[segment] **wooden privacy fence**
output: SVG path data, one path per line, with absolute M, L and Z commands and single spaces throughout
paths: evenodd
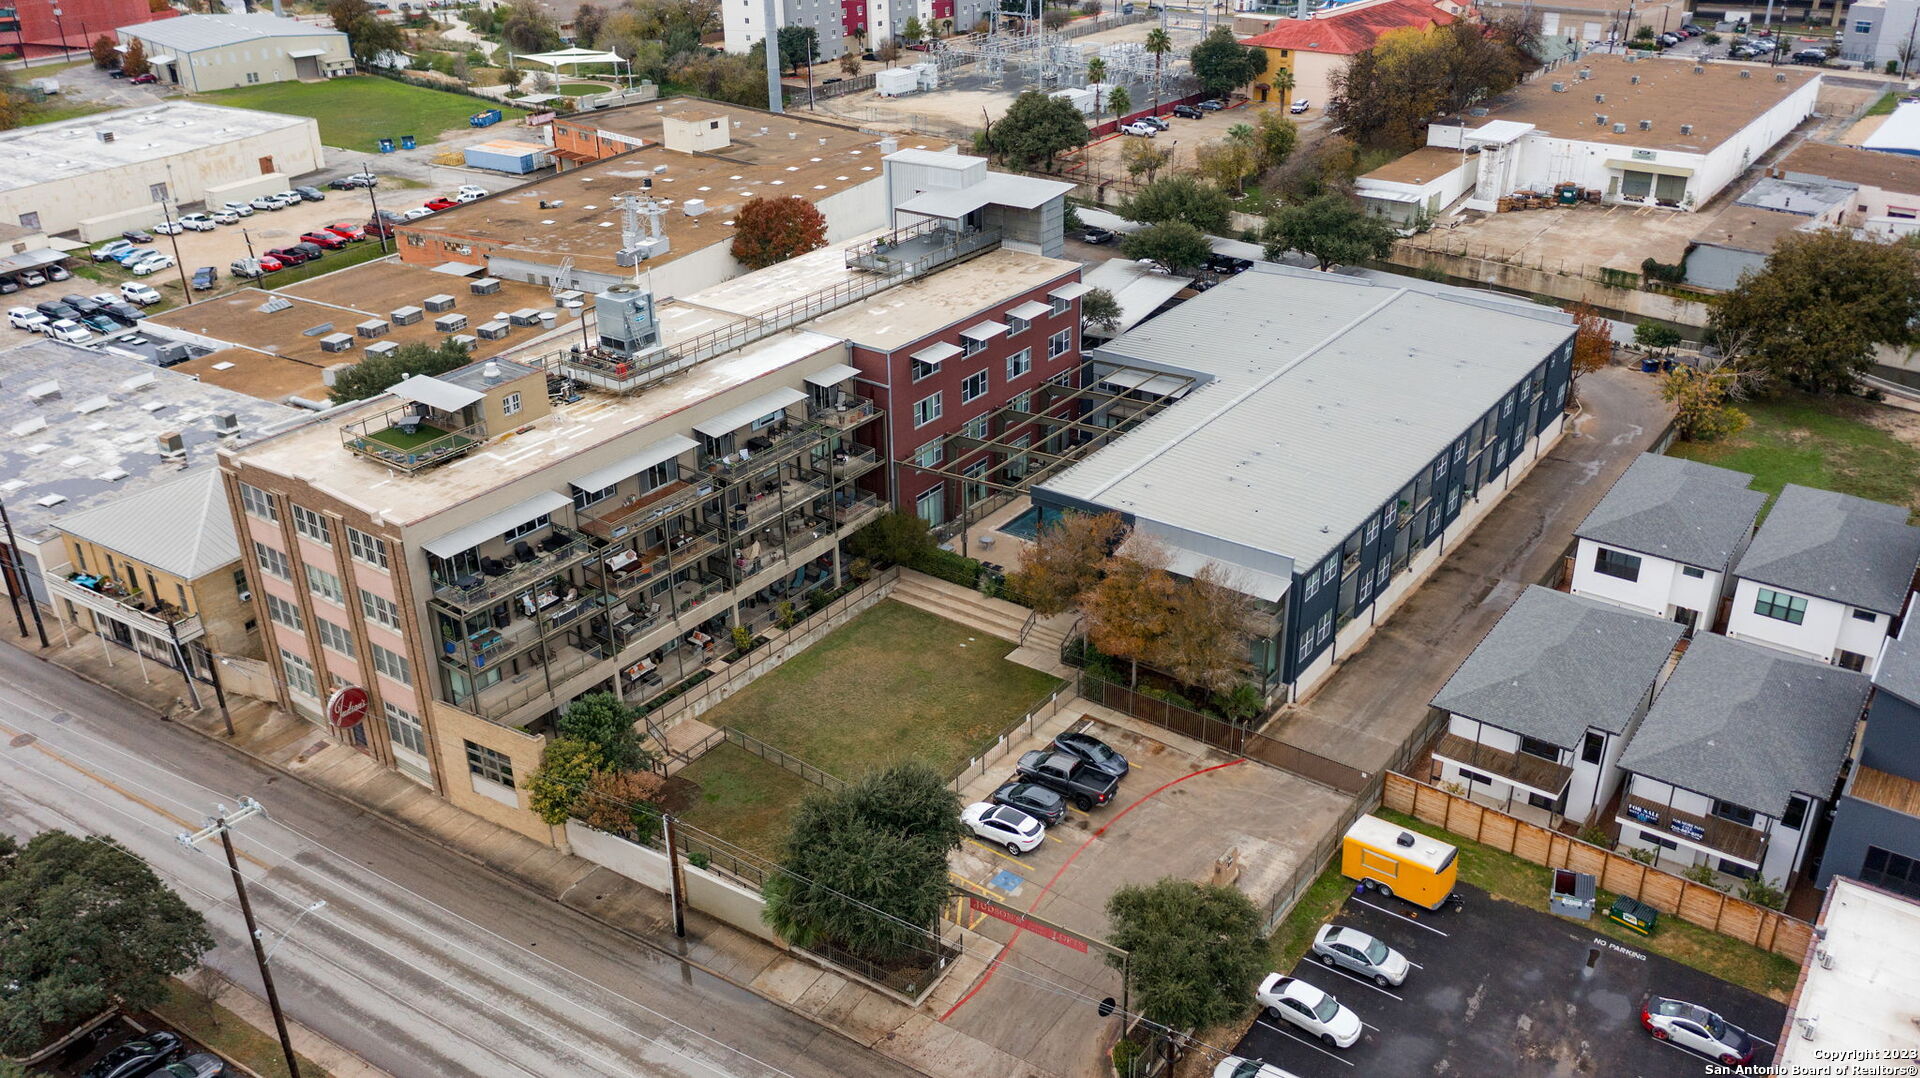
M 1602 889 L 1637 899 L 1664 913 L 1794 960 L 1803 961 L 1813 938 L 1814 926 L 1611 851 L 1531 823 L 1397 773 L 1386 774 L 1382 800 L 1383 806 L 1537 864 L 1592 874 Z

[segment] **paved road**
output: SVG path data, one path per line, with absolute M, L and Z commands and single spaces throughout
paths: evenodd
M 21 837 L 52 827 L 112 835 L 148 861 L 209 919 L 219 943 L 209 962 L 256 993 L 259 983 L 219 850 L 188 852 L 173 836 L 199 827 L 214 804 L 252 795 L 272 814 L 236 826 L 236 839 L 258 917 L 269 940 L 283 940 L 273 960 L 278 988 L 290 1015 L 399 1078 L 424 1075 L 739 1078 L 903 1078 L 914 1073 L 750 994 L 505 882 L 487 870 L 132 706 L 107 692 L 10 647 L 0 647 L 0 830 Z M 326 908 L 293 922 L 316 899 Z

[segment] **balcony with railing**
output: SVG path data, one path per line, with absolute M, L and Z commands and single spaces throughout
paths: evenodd
M 198 615 L 185 614 L 170 603 L 153 601 L 142 589 L 127 586 L 114 578 L 76 572 L 65 578 L 48 579 L 51 594 L 68 600 L 78 606 L 114 619 L 162 640 L 170 641 L 176 633 L 181 643 L 190 642 L 204 635 L 203 625 Z
M 1622 826 L 1640 829 L 1758 867 L 1764 857 L 1767 844 L 1767 835 L 1764 831 L 1716 816 L 1707 816 L 1681 811 L 1641 796 L 1629 794 L 1623 798 L 1617 819 Z
M 498 558 L 482 557 L 482 570 L 453 581 L 436 581 L 433 597 L 440 604 L 456 611 L 467 611 L 495 604 L 585 560 L 604 544 L 600 539 L 553 522 L 549 535 L 536 543 L 524 540 L 515 543 Z
M 874 401 L 865 398 L 853 397 L 841 406 L 817 407 L 810 410 L 809 421 L 843 432 L 856 428 L 878 417 L 881 413 Z
M 871 241 L 850 247 L 846 251 L 845 262 L 846 268 L 863 270 L 892 276 L 916 276 L 999 244 L 1001 235 L 998 229 L 957 230 L 938 220 L 928 220 L 915 225 L 893 230 Z
M 886 507 L 876 495 L 862 492 L 848 497 L 837 499 L 833 511 L 835 523 L 844 533 L 855 530 L 881 515 Z
M 880 460 L 877 450 L 866 446 L 846 446 L 833 454 L 829 463 L 833 479 L 837 482 L 846 482 L 868 473 L 879 466 Z
M 579 513 L 579 527 L 589 534 L 608 540 L 618 540 L 659 522 L 714 492 L 715 484 L 707 481 L 696 483 L 673 480 L 654 490 L 593 513 Z
M 454 460 L 484 443 L 486 434 L 484 422 L 457 426 L 458 416 L 429 410 L 422 416 L 423 406 L 407 403 L 380 412 L 367 418 L 343 424 L 340 431 L 343 446 L 350 451 L 377 463 L 411 473 Z
M 566 681 L 577 677 L 606 660 L 599 648 L 583 648 L 562 643 L 548 645 L 549 653 L 543 663 L 534 665 L 477 691 L 451 693 L 454 704 L 487 720 L 512 725 L 523 724 L 554 705 Z

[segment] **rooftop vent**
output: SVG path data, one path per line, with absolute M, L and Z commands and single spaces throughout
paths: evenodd
M 1689 136 L 1693 134 L 1694 129 L 1694 125 L 1690 124 L 1680 124 L 1679 131 L 1682 136 Z
M 1700 75 L 1704 73 L 1705 69 L 1704 65 L 1695 65 L 1693 68 L 1693 74 Z
M 1630 76 L 1630 85 L 1638 85 L 1640 81 L 1640 76 L 1636 74 Z
M 497 363 L 490 361 L 482 369 L 483 378 L 490 384 L 497 383 L 503 376 L 502 370 Z
M 113 131 L 104 129 L 98 132 L 98 140 L 104 143 L 112 143 L 115 139 L 115 134 Z
M 166 432 L 157 436 L 158 449 L 161 455 L 168 458 L 184 457 L 185 453 L 185 445 L 183 437 L 179 432 Z
M 1776 83 L 1784 83 L 1787 81 L 1787 77 L 1785 73 L 1775 73 L 1775 79 Z
M 1564 82 L 1554 82 L 1551 87 L 1553 92 L 1560 93 L 1567 92 L 1567 84 Z
M 238 413 L 228 412 L 217 412 L 211 416 L 213 428 L 218 432 L 224 435 L 238 434 L 240 427 Z
M 1583 80 L 1590 79 L 1592 76 L 1592 72 L 1591 68 L 1584 67 L 1579 70 L 1579 78 Z
M 1596 126 L 1603 127 L 1607 125 L 1609 118 L 1607 114 L 1595 114 Z
M 1612 132 L 1618 134 L 1623 134 L 1626 132 L 1627 128 L 1626 124 L 1622 123 L 1616 123 L 1612 125 Z
M 1742 69 L 1739 73 L 1739 78 L 1744 79 L 1750 79 L 1752 74 L 1751 69 Z
M 1650 131 L 1653 123 L 1649 120 L 1642 120 L 1638 121 L 1638 128 L 1642 131 Z
M 60 388 L 57 381 L 47 381 L 28 388 L 26 392 L 29 399 L 35 402 L 41 402 L 60 395 Z
M 1605 93 L 1594 93 L 1594 101 L 1597 103 L 1605 103 Z

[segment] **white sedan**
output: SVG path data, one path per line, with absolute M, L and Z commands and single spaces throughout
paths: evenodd
M 1037 847 L 1044 841 L 1045 827 L 1038 819 L 1018 809 L 986 802 L 979 802 L 969 806 L 963 811 L 962 820 L 975 836 L 1004 847 L 1011 855 L 1018 856 Z
M 1287 1021 L 1333 1046 L 1348 1048 L 1358 1041 L 1363 1027 L 1356 1014 L 1330 994 L 1299 979 L 1274 973 L 1267 976 L 1256 991 L 1256 1001 L 1264 1008 L 1269 1018 Z
M 1273 1065 L 1236 1056 L 1229 1056 L 1217 1065 L 1213 1072 L 1213 1078 L 1296 1078 L 1292 1074 Z

